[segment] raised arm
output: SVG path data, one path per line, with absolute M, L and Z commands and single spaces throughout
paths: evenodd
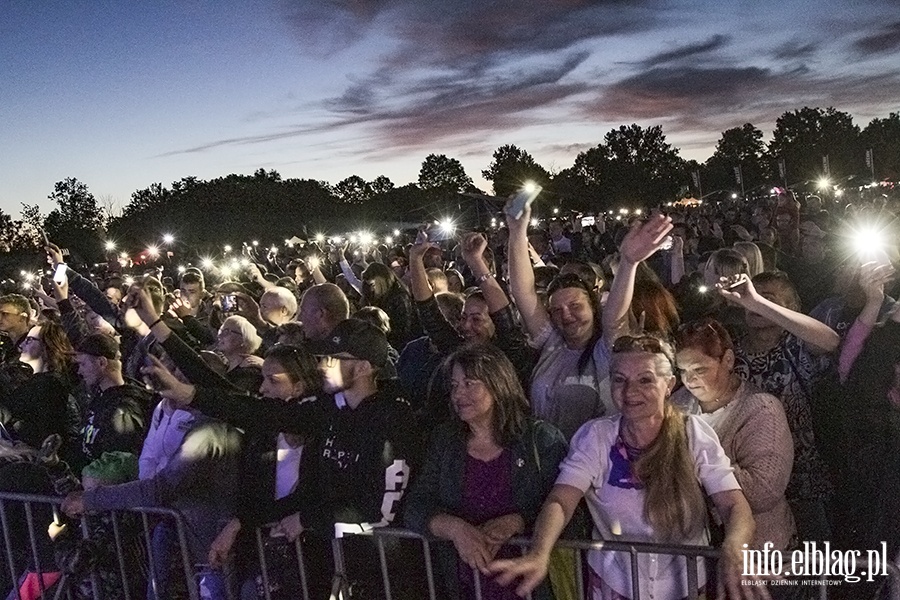
M 509 306 L 509 299 L 497 281 L 490 267 L 485 259 L 484 254 L 487 248 L 487 240 L 483 234 L 475 232 L 471 232 L 462 237 L 461 241 L 463 258 L 475 279 L 486 301 L 489 313 L 493 314 Z
M 878 319 L 885 298 L 884 287 L 893 276 L 893 268 L 889 265 L 883 265 L 876 263 L 866 263 L 860 267 L 860 284 L 866 296 L 866 303 L 852 326 L 846 335 L 840 354 L 838 368 L 839 377 L 841 382 L 845 382 L 854 363 L 862 350 Z
M 781 327 L 808 344 L 811 351 L 816 354 L 824 354 L 834 351 L 840 343 L 840 337 L 835 331 L 823 323 L 814 318 L 779 305 L 767 299 L 759 294 L 746 274 L 742 274 L 737 284 L 727 288 L 720 284 L 719 293 L 728 300 L 733 302 Z
M 527 237 L 527 232 L 531 211 L 527 206 L 520 218 L 515 219 L 507 214 L 507 223 L 509 231 L 508 259 L 510 292 L 515 302 L 527 331 L 532 338 L 536 338 L 550 323 L 549 316 L 537 296 L 533 269 L 529 254 L 529 243 Z
M 638 264 L 651 256 L 661 247 L 672 226 L 670 217 L 655 215 L 645 222 L 637 222 L 625 236 L 620 247 L 620 263 L 612 284 L 602 315 L 604 340 L 611 345 L 617 338 L 628 333 L 629 314 L 632 301 Z

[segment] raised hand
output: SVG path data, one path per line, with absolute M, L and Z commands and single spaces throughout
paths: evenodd
M 639 221 L 634 224 L 624 238 L 619 249 L 622 258 L 633 264 L 640 262 L 647 259 L 660 249 L 672 228 L 671 218 L 663 215 L 653 215 L 646 221 Z

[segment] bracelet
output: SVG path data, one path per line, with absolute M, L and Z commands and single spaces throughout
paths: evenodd
M 494 277 L 494 275 L 489 272 L 488 272 L 476 278 L 476 282 L 479 286 L 480 285 L 489 279 Z
M 160 317 L 150 325 L 149 324 L 149 329 L 151 329 L 157 325 L 163 322 L 163 321 L 162 317 Z

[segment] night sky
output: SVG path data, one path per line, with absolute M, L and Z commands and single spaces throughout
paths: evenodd
M 423 157 L 432 152 L 458 158 L 479 186 L 490 188 L 479 176 L 497 146 L 514 142 L 551 170 L 569 167 L 578 152 L 597 145 L 608 130 L 621 124 L 660 125 L 684 158 L 708 159 L 722 130 L 751 121 L 769 137 L 779 114 L 805 106 L 832 107 L 851 113 L 859 127 L 900 108 L 900 1 L 723 1 L 451 0 L 197 0 L 140 2 L 101 0 L 5 0 L 0 17 L 0 209 L 17 216 L 22 202 L 52 207 L 46 198 L 56 181 L 74 176 L 87 184 L 96 197 L 125 204 L 134 190 L 192 175 L 205 179 L 264 168 L 278 170 L 283 176 L 338 181 L 355 173 L 370 181 L 382 173 L 400 185 L 416 180 Z

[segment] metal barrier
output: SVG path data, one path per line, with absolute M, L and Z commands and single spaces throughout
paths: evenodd
M 158 599 L 169 593 L 160 589 L 159 574 L 171 575 L 169 567 L 156 553 L 153 537 L 154 524 L 167 523 L 174 535 L 171 558 L 180 563 L 173 571 L 180 573 L 189 600 L 199 600 L 203 594 L 189 547 L 186 522 L 178 511 L 156 508 L 137 508 L 81 517 L 78 531 L 59 534 L 59 507 L 63 498 L 48 496 L 0 492 L 0 523 L 3 561 L 1 577 L 9 577 L 10 597 L 22 600 L 19 590 L 20 581 L 28 573 L 41 598 L 74 598 L 72 586 L 90 586 L 90 597 L 103 600 L 111 584 L 117 585 L 116 594 L 128 600 L 138 600 L 150 593 Z M 705 567 L 703 560 L 719 557 L 718 549 L 704 546 L 685 546 L 609 541 L 559 540 L 557 548 L 575 551 L 574 580 L 577 598 L 588 599 L 583 570 L 585 552 L 623 552 L 629 556 L 634 600 L 641 600 L 639 556 L 643 554 L 659 554 L 685 557 L 689 598 L 696 600 L 699 594 L 699 569 Z M 387 600 L 395 598 L 386 545 L 401 540 L 410 540 L 420 545 L 425 577 L 427 597 L 431 600 L 439 600 L 432 549 L 437 545 L 451 543 L 397 528 L 378 528 L 365 536 L 372 540 L 379 559 L 381 580 Z M 313 573 L 324 585 L 331 579 L 330 600 L 350 600 L 350 584 L 358 574 L 349 571 L 344 549 L 347 537 L 329 540 L 333 570 Z M 299 581 L 299 596 L 306 600 L 322 600 L 310 593 L 309 551 L 299 539 L 293 542 L 280 542 L 282 555 L 296 561 L 296 573 L 293 566 L 280 564 L 283 583 L 286 577 Z M 244 557 L 258 562 L 262 593 L 266 600 L 272 600 L 272 565 L 266 549 L 272 547 L 269 526 L 255 529 L 255 557 Z M 887 564 L 886 599 L 900 600 L 900 560 Z M 129 548 L 141 548 L 145 553 L 142 567 L 146 567 L 147 586 L 132 593 L 135 582 L 141 582 L 143 574 L 135 571 L 135 561 L 128 562 Z M 75 549 L 67 559 L 58 564 L 54 551 L 58 535 L 69 535 L 68 543 Z M 113 563 L 98 564 L 89 560 L 98 544 L 104 545 Z M 476 600 L 482 599 L 481 575 L 472 569 L 472 586 Z M 508 543 L 524 552 L 530 544 L 529 538 L 514 538 Z M 817 586 L 821 598 L 827 598 L 828 590 L 824 581 Z M 404 568 L 415 570 L 413 565 L 404 562 Z M 326 545 L 321 552 L 329 552 Z
M 51 591 L 54 599 L 74 597 L 71 587 L 89 578 L 92 598 L 103 600 L 105 594 L 103 580 L 115 576 L 125 600 L 138 600 L 147 596 L 144 591 L 135 599 L 131 589 L 136 577 L 141 582 L 141 573 L 129 572 L 128 568 L 147 566 L 148 588 L 158 597 L 158 558 L 153 555 L 151 517 L 173 525 L 187 596 L 192 600 L 200 600 L 200 593 L 189 551 L 184 519 L 178 511 L 159 508 L 134 508 L 127 511 L 113 511 L 99 515 L 85 515 L 80 520 L 80 538 L 69 540 L 70 552 L 63 565 L 57 565 L 55 539 L 62 535 L 73 535 L 64 531 L 69 527 L 60 517 L 59 507 L 63 499 L 59 497 L 12 493 L 0 493 L 0 525 L 2 529 L 4 573 L 9 575 L 13 598 L 21 600 L 20 583 L 32 575 L 42 598 L 49 598 L 46 592 Z M 91 561 L 105 544 L 113 544 L 115 549 L 115 573 L 110 573 Z M 149 565 L 128 565 L 126 559 L 127 549 L 142 539 Z M 122 531 L 127 512 L 132 522 L 125 529 L 135 529 L 138 524 L 133 522 L 139 517 L 142 538 L 124 538 L 130 531 Z M 22 515 L 9 515 L 21 507 Z M 22 532 L 22 519 L 25 526 Z
M 623 552 L 630 556 L 632 589 L 636 592 L 634 600 L 640 600 L 638 557 L 641 554 L 663 554 L 677 556 L 684 556 L 687 562 L 688 599 L 695 600 L 699 597 L 698 574 L 699 558 L 716 558 L 720 555 L 717 549 L 705 546 L 683 546 L 605 541 L 560 540 L 555 547 L 573 550 L 577 553 L 575 563 L 575 581 L 578 598 L 586 599 L 582 566 L 584 553 L 588 551 Z M 381 562 L 385 590 L 387 599 L 392 600 L 390 580 L 384 545 L 386 539 L 416 539 L 422 543 L 429 597 L 430 600 L 437 600 L 431 548 L 434 543 L 450 543 L 445 541 L 434 542 L 427 537 L 404 529 L 386 528 L 378 528 L 374 532 Z M 476 600 L 482 600 L 481 579 L 477 570 L 473 569 L 473 584 Z M 512 538 L 507 545 L 518 546 L 523 553 L 528 547 L 532 540 L 525 538 Z

